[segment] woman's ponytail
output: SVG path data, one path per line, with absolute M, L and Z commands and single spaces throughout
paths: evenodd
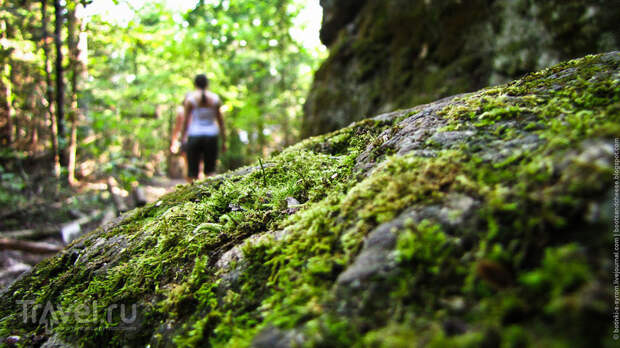
M 208 106 L 208 100 L 206 96 L 205 90 L 208 86 L 209 82 L 207 77 L 203 74 L 200 74 L 195 76 L 194 82 L 195 86 L 201 89 L 201 99 L 200 104 L 204 106 Z

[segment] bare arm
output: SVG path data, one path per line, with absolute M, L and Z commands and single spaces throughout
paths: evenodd
M 187 133 L 191 117 L 191 112 L 193 107 L 191 103 L 186 99 L 185 98 L 184 105 L 184 114 L 185 114 L 182 131 L 182 140 L 184 143 L 187 139 Z
M 183 124 L 184 114 L 183 107 L 179 106 L 177 109 L 177 113 L 173 130 L 172 131 L 170 139 L 170 145 L 169 149 L 171 154 L 177 154 L 180 149 L 180 141 L 179 137 Z
M 216 110 L 216 119 L 220 130 L 220 134 L 222 142 L 222 152 L 226 152 L 226 131 L 225 126 L 222 115 L 220 110 L 220 106 L 219 104 Z
M 180 106 L 178 107 L 177 108 L 177 112 L 176 116 L 175 123 L 172 133 L 172 141 L 176 140 L 181 132 L 182 128 L 184 124 L 184 107 Z

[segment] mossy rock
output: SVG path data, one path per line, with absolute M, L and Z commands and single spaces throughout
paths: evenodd
M 5 345 L 88 346 L 160 346 L 279 347 L 312 346 L 433 347 L 610 347 L 614 344 L 609 312 L 614 174 L 614 156 L 620 135 L 620 53 L 615 52 L 566 62 L 510 83 L 367 119 L 335 132 L 306 140 L 258 164 L 179 188 L 156 203 L 131 211 L 114 223 L 91 232 L 16 281 L 0 298 L 0 333 Z
M 459 93 L 471 92 L 481 88 L 506 82 L 566 60 L 590 54 L 620 49 L 619 2 L 594 0 L 435 0 L 431 1 L 385 0 L 321 0 L 324 11 L 321 39 L 329 48 L 330 53 L 315 75 L 312 87 L 305 104 L 301 135 L 306 137 L 325 133 L 378 113 L 425 103 Z

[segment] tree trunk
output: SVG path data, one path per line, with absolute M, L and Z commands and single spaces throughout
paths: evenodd
M 2 88 L 2 96 L 4 100 L 2 102 L 2 114 L 0 117 L 0 145 L 7 147 L 11 145 L 13 141 L 12 133 L 13 129 L 12 120 L 13 112 L 12 101 L 13 97 L 12 94 L 11 71 L 11 65 L 7 62 L 3 62 L 3 67 L 0 73 L 0 81 Z M 6 19 L 2 19 L 0 22 L 0 38 L 5 39 L 7 38 L 7 26 Z
M 72 118 L 71 123 L 71 127 L 70 142 L 68 150 L 69 153 L 67 166 L 68 174 L 68 182 L 70 186 L 77 186 L 77 180 L 75 176 L 76 167 L 77 147 L 77 120 Z M 75 116 L 71 117 L 75 119 Z
M 43 38 L 44 63 L 45 75 L 45 89 L 47 112 L 50 122 L 51 143 L 53 155 L 53 173 L 56 178 L 60 177 L 61 172 L 59 151 L 58 132 L 57 119 L 54 113 L 53 101 L 54 97 L 52 86 L 51 70 L 52 70 L 50 57 L 48 25 L 47 8 L 47 0 L 41 0 L 41 12 L 42 16 Z
M 60 0 L 54 0 L 55 17 L 54 38 L 56 53 L 55 69 L 56 71 L 56 79 L 55 83 L 56 87 L 56 107 L 57 131 L 59 140 L 64 137 L 64 90 L 65 86 L 63 78 L 64 78 L 63 58 L 62 49 L 62 36 L 61 38 L 63 19 L 63 12 L 64 10 L 61 4 Z M 66 158 L 64 155 L 64 145 L 59 147 L 60 160 L 61 164 L 66 165 Z
M 257 132 L 257 152 L 259 156 L 264 156 L 266 144 L 267 140 L 265 136 L 265 122 L 264 124 L 265 115 L 261 115 L 257 120 L 256 128 Z M 257 107 L 259 110 L 263 110 L 264 103 L 262 99 L 257 102 Z
M 78 105 L 78 94 L 80 81 L 85 69 L 80 59 L 80 47 L 78 38 L 83 37 L 79 34 L 82 32 L 81 20 L 77 15 L 78 7 L 81 5 L 74 2 L 69 4 L 68 19 L 68 41 L 67 39 L 71 74 L 70 84 L 71 88 L 70 101 L 70 111 L 69 116 L 71 123 L 71 134 L 69 148 L 68 175 L 68 183 L 72 186 L 76 185 L 77 181 L 75 176 L 77 145 L 77 125 L 81 117 L 80 109 Z
M 291 134 L 291 128 L 288 109 L 289 107 L 289 97 L 284 98 L 280 108 L 281 122 L 283 137 L 283 147 L 287 147 L 293 143 L 293 138 Z M 286 79 L 286 69 L 283 69 L 280 76 L 280 87 L 282 91 L 287 90 Z
M 33 155 L 37 152 L 38 144 L 39 134 L 38 134 L 40 121 L 39 114 L 37 107 L 36 96 L 38 95 L 36 85 L 33 85 L 32 92 L 29 97 L 30 111 L 30 126 L 29 143 L 30 151 Z
M 12 91 L 11 70 L 10 64 L 4 64 L 1 74 L 1 80 L 3 91 L 2 91 L 4 99 L 3 102 L 4 106 L 2 111 L 3 115 L 2 119 L 0 121 L 1 130 L 0 139 L 0 143 L 4 147 L 10 146 L 13 142 L 13 118 L 14 110 L 12 105 L 13 97 Z

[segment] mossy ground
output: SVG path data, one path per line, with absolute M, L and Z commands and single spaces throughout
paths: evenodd
M 0 336 L 20 335 L 19 345 L 35 344 L 49 336 L 43 323 L 24 322 L 18 300 L 34 300 L 43 307 L 48 300 L 70 314 L 57 317 L 50 330 L 64 341 L 86 346 L 110 345 L 193 346 L 248 346 L 270 328 L 305 346 L 441 347 L 612 346 L 608 313 L 610 223 L 606 208 L 613 182 L 613 139 L 620 136 L 620 54 L 614 53 L 567 62 L 506 85 L 457 98 L 435 116 L 446 124 L 439 132 L 471 131 L 475 134 L 462 142 L 443 144 L 427 140 L 425 147 L 434 154 L 426 157 L 414 152 L 399 155 L 384 146 L 384 134 L 396 134 L 409 117 L 363 121 L 331 134 L 306 140 L 243 172 L 229 173 L 181 187 L 155 204 L 130 212 L 116 225 L 95 230 L 17 282 L 0 301 Z M 337 282 L 338 276 L 356 260 L 370 232 L 405 213 L 445 207 L 456 194 L 475 202 L 468 216 L 460 217 L 458 209 L 450 211 L 445 221 L 432 214 L 419 219 L 408 219 L 392 231 L 398 239 L 386 271 L 364 280 L 356 287 Z M 138 304 L 137 320 L 127 327 L 118 312 L 104 321 L 110 304 Z M 372 170 L 358 171 L 360 154 L 373 147 Z M 242 257 L 223 266 L 217 262 L 228 251 L 241 244 Z M 95 310 L 78 321 L 74 313 L 84 306 Z M 286 201 L 292 197 L 301 204 L 293 207 Z M 509 143 L 517 145 L 502 153 Z

